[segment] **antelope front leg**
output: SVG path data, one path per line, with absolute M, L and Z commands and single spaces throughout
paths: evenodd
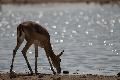
M 35 73 L 36 75 L 38 71 L 37 70 L 37 64 L 38 52 L 38 45 L 39 44 L 35 43 Z
M 53 68 L 49 55 L 47 53 L 47 57 L 51 68 L 51 71 L 52 69 L 54 76 L 56 73 Z
M 27 51 L 32 44 L 33 43 L 27 42 L 25 46 L 22 51 L 22 53 L 26 61 L 28 67 L 31 73 L 32 75 L 33 73 L 33 72 L 28 60 L 26 54 Z

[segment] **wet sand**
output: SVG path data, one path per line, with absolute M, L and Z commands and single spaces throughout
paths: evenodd
M 120 77 L 114 75 L 110 76 L 100 75 L 94 75 L 90 74 L 82 75 L 76 74 L 72 75 L 66 74 L 68 75 L 59 75 L 45 74 L 41 74 L 35 75 L 33 74 L 32 76 L 27 74 L 15 74 L 11 76 L 14 78 L 10 79 L 9 73 L 1 73 L 0 76 L 0 80 L 120 80 Z

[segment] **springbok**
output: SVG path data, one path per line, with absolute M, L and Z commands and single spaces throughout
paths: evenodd
M 35 73 L 36 75 L 38 71 L 37 70 L 37 62 L 38 52 L 38 48 L 39 46 L 45 50 L 46 54 L 47 57 L 52 71 L 53 71 L 53 74 L 57 74 L 56 73 L 53 68 L 53 66 L 54 66 L 58 74 L 61 73 L 61 69 L 60 64 L 61 61 L 60 56 L 63 54 L 64 50 L 59 54 L 57 55 L 55 55 L 52 49 L 52 47 L 50 41 L 50 36 L 47 30 L 37 23 L 31 21 L 27 21 L 25 22 L 24 22 L 18 25 L 17 30 L 17 44 L 14 50 L 13 51 L 13 55 L 10 71 L 10 75 L 12 72 L 14 59 L 17 51 L 23 42 L 25 38 L 26 42 L 27 41 L 25 46 L 22 51 L 21 51 L 26 61 L 28 67 L 32 75 L 33 73 L 33 72 L 28 60 L 26 54 L 27 51 L 32 44 L 34 44 L 35 48 Z

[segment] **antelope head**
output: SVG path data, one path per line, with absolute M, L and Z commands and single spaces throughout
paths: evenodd
M 57 55 L 56 56 L 53 61 L 53 65 L 56 69 L 58 74 L 62 73 L 61 72 L 61 68 L 60 63 L 61 61 L 60 56 L 63 54 L 64 50 Z

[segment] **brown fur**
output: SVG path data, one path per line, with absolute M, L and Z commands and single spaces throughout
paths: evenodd
M 37 64 L 38 51 L 38 47 L 39 45 L 42 49 L 43 47 L 46 53 L 46 57 L 47 55 L 48 60 L 53 71 L 54 72 L 53 68 L 52 67 L 52 65 L 55 67 L 58 73 L 62 72 L 61 71 L 60 63 L 61 61 L 60 56 L 62 55 L 62 51 L 59 55 L 55 55 L 52 49 L 52 47 L 50 41 L 50 36 L 47 30 L 40 25 L 36 23 L 31 21 L 26 21 L 28 22 L 24 22 L 18 25 L 17 30 L 17 44 L 14 50 L 13 51 L 13 57 L 12 61 L 11 70 L 9 71 L 13 71 L 12 70 L 14 59 L 15 56 L 17 51 L 21 45 L 24 40 L 24 38 L 27 42 L 25 46 L 22 51 L 23 55 L 25 59 L 29 69 L 31 72 L 32 74 L 33 72 L 29 63 L 27 59 L 26 53 L 30 46 L 33 44 L 35 45 L 35 54 L 36 56 L 37 55 L 36 57 L 35 55 L 35 64 L 35 68 L 37 68 Z M 52 62 L 52 63 L 51 65 L 51 60 Z M 36 70 L 37 72 L 37 69 Z

